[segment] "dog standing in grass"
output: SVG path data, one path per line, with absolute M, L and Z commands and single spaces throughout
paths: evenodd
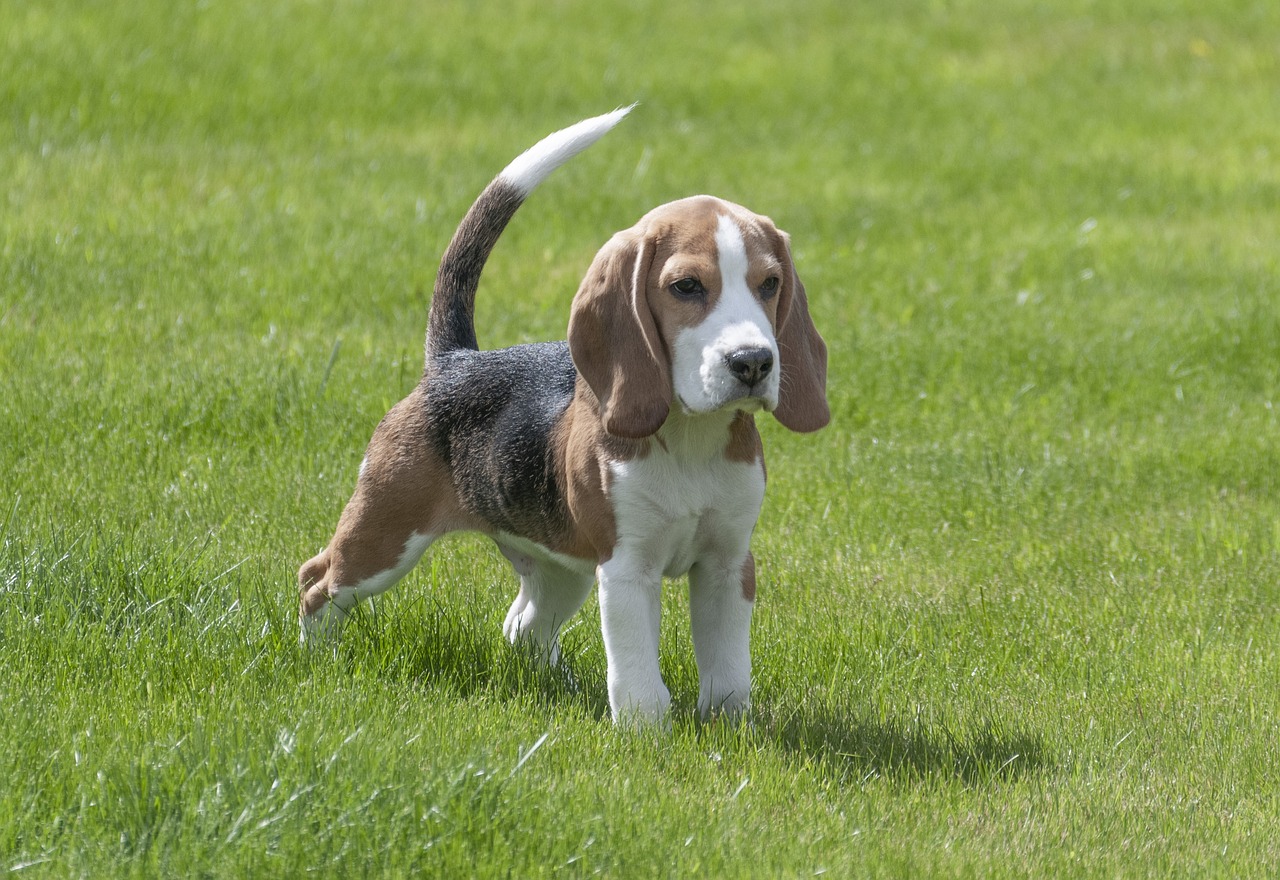
M 740 713 L 750 702 L 749 628 L 756 588 L 755 564 L 748 545 L 766 489 L 763 453 L 753 414 L 770 411 L 786 428 L 807 433 L 827 424 L 825 344 L 814 326 L 786 236 L 767 218 L 711 196 L 698 196 L 662 205 L 604 244 L 572 302 L 567 341 L 479 351 L 474 325 L 474 301 L 483 266 L 499 236 L 522 202 L 552 171 L 603 136 L 630 108 L 583 121 L 549 136 L 510 163 L 472 204 L 444 254 L 429 311 L 424 375 L 417 387 L 382 419 L 368 447 L 356 488 L 327 547 L 299 570 L 302 640 L 329 637 L 358 600 L 384 592 L 408 572 L 437 537 L 454 530 L 475 530 L 491 537 L 516 570 L 521 586 L 503 625 L 510 641 L 530 640 L 552 663 L 559 657 L 559 631 L 598 582 L 611 711 L 615 720 L 658 721 L 666 714 L 671 698 L 658 669 L 661 580 L 688 574 L 701 715 Z

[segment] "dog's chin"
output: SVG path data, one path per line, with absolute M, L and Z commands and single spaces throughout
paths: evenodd
M 754 414 L 761 412 L 772 412 L 776 407 L 776 403 L 764 397 L 745 392 L 741 394 L 723 400 L 712 402 L 704 402 L 699 405 L 691 405 L 680 395 L 676 394 L 676 400 L 684 415 L 706 415 L 722 412 L 735 412 L 739 411 Z
M 755 396 L 746 396 L 730 403 L 727 408 L 745 412 L 752 414 L 764 411 L 772 411 L 775 407 L 769 401 L 764 398 Z

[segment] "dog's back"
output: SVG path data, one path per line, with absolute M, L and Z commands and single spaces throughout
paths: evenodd
M 552 439 L 553 430 L 573 398 L 577 375 L 566 343 L 557 341 L 481 351 L 460 349 L 435 355 L 422 384 L 433 451 L 450 467 L 462 506 L 503 532 L 524 536 L 550 547 L 558 543 L 567 516 L 563 487 L 559 482 Z

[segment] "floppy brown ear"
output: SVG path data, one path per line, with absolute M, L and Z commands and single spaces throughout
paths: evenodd
M 635 232 L 617 234 L 597 254 L 573 302 L 568 332 L 569 347 L 576 368 L 599 400 L 602 424 L 607 432 L 620 437 L 641 438 L 655 434 L 667 417 L 672 397 L 672 383 L 667 358 L 647 298 L 647 282 L 655 246 Z
M 826 397 L 827 349 L 810 316 L 804 287 L 795 269 L 788 236 L 782 232 L 788 272 L 784 270 L 784 283 L 777 310 L 777 339 L 780 355 L 780 386 L 779 403 L 773 413 L 779 422 L 792 431 L 808 432 L 823 428 L 831 419 Z

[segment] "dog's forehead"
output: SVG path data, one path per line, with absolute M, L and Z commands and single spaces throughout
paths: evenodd
M 769 220 L 733 203 L 709 196 L 695 196 L 666 204 L 650 212 L 643 220 L 669 255 L 694 254 L 715 258 L 724 246 L 743 249 L 748 262 L 772 258 L 777 234 Z

